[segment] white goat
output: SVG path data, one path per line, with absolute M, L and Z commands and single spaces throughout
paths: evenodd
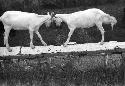
M 0 19 L 2 22 L 4 26 L 5 31 L 4 34 L 4 46 L 5 44 L 7 49 L 10 53 L 12 50 L 9 45 L 8 42 L 8 37 L 11 29 L 18 30 L 29 30 L 30 38 L 30 46 L 33 50 L 35 47 L 33 44 L 33 32 L 35 32 L 38 36 L 40 39 L 42 43 L 42 44 L 46 46 L 47 45 L 43 40 L 39 32 L 38 31 L 40 26 L 44 23 L 48 26 L 50 25 L 52 18 L 52 17 L 49 13 L 48 11 L 47 15 L 40 15 L 33 13 L 24 12 L 18 11 L 6 11 L 0 18 Z
M 58 27 L 59 25 L 60 27 L 61 22 L 65 22 L 68 26 L 68 27 L 70 30 L 70 32 L 69 32 L 67 40 L 64 44 L 64 46 L 67 46 L 68 43 L 71 37 L 71 36 L 76 28 L 88 28 L 92 27 L 96 25 L 99 30 L 100 30 L 102 37 L 102 39 L 100 43 L 101 45 L 105 43 L 103 43 L 104 41 L 104 32 L 105 32 L 102 26 L 102 23 L 109 24 L 111 24 L 113 30 L 113 27 L 117 22 L 116 18 L 112 16 L 109 16 L 111 15 L 105 13 L 99 9 L 95 8 L 91 8 L 93 9 L 83 10 L 85 11 L 80 11 L 69 14 L 56 14 L 54 18 L 53 16 L 53 19 Z

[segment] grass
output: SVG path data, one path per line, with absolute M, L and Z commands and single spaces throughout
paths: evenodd
M 82 55 L 77 54 L 75 55 L 72 53 L 71 55 L 59 54 L 56 56 L 51 57 L 47 55 L 46 54 L 43 60 L 43 58 L 27 59 L 14 60 L 10 60 L 8 59 L 3 61 L 3 63 L 0 68 L 0 86 L 44 86 L 123 86 L 124 80 L 124 68 L 125 66 L 121 65 L 119 65 L 123 62 L 120 60 L 123 60 L 121 55 L 119 54 L 109 55 L 109 59 L 107 63 L 108 63 L 106 66 L 105 62 L 105 58 L 104 55 Z M 43 63 L 44 59 L 45 61 L 47 62 Z M 51 58 L 51 62 L 50 60 Z

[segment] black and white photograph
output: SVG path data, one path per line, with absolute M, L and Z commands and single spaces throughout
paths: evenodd
M 125 86 L 125 0 L 0 0 L 0 86 Z

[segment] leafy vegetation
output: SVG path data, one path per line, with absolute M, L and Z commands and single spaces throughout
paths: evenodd
M 89 55 L 85 55 L 82 53 L 57 53 L 59 54 L 52 55 L 44 54 L 44 58 L 40 57 L 40 56 L 36 58 L 18 59 L 9 59 L 3 60 L 0 68 L 0 85 L 3 86 L 85 86 L 83 85 L 90 86 L 122 86 L 124 81 L 124 66 L 122 65 L 122 61 L 124 57 L 121 57 L 124 55 L 118 54 L 113 54 L 109 55 L 109 59 L 107 60 L 107 64 L 105 63 L 106 57 L 107 56 L 97 54 Z
M 29 12 L 34 11 L 36 11 L 41 10 L 47 8 L 53 8 L 51 9 L 56 8 L 63 8 L 72 7 L 87 6 L 98 5 L 102 5 L 110 3 L 116 3 L 120 1 L 120 2 L 123 2 L 123 0 L 119 0 L 119 1 L 117 0 L 0 0 L 1 5 L 2 9 L 7 10 L 16 10 L 27 11 L 31 11 Z

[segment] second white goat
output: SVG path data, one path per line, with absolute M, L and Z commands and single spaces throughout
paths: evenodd
M 107 24 L 111 24 L 113 30 L 113 27 L 117 22 L 116 18 L 112 16 L 109 16 L 111 15 L 105 13 L 101 10 L 96 8 L 91 8 L 93 9 L 89 9 L 82 11 L 80 11 L 68 14 L 56 14 L 54 18 L 53 16 L 53 19 L 58 27 L 59 25 L 60 27 L 61 22 L 65 22 L 68 26 L 69 30 L 70 28 L 70 33 L 69 31 L 68 37 L 65 43 L 64 42 L 64 46 L 68 46 L 67 45 L 70 40 L 71 36 L 76 28 L 88 28 L 92 27 L 96 25 L 99 30 L 100 30 L 102 37 L 100 44 L 102 44 L 100 45 L 104 44 L 104 32 L 105 32 L 103 27 L 102 25 L 103 23 Z

